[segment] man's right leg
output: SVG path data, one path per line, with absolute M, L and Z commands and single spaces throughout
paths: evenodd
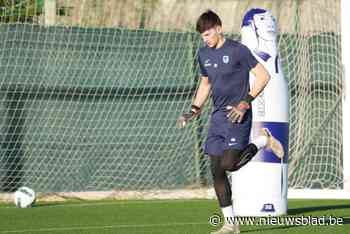
M 210 161 L 211 171 L 213 178 L 214 187 L 218 200 L 221 209 L 225 219 L 225 222 L 223 226 L 220 230 L 210 233 L 213 234 L 230 234 L 228 233 L 235 234 L 240 233 L 239 229 L 239 225 L 234 223 L 234 219 L 232 203 L 232 196 L 231 187 L 225 170 L 222 166 L 221 162 L 222 156 L 210 156 Z
M 221 208 L 231 206 L 232 204 L 232 194 L 231 189 L 225 169 L 222 166 L 221 162 L 222 156 L 210 156 L 210 165 L 214 186 L 214 187 L 218 200 L 219 204 Z

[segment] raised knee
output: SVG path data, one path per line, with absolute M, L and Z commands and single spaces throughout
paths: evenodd
M 221 167 L 228 171 L 235 171 L 239 169 L 237 166 L 240 160 L 239 158 L 241 151 L 237 150 L 233 150 L 232 149 L 224 151 L 223 161 L 222 159 L 221 163 Z

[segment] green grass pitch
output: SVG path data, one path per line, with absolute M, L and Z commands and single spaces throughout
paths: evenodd
M 72 201 L 61 203 L 38 203 L 34 207 L 25 209 L 15 208 L 14 204 L 0 204 L 0 233 L 54 234 L 58 233 L 71 234 L 130 234 L 134 233 L 161 234 L 203 234 L 219 228 L 210 225 L 208 221 L 209 217 L 220 212 L 216 200 L 165 200 L 143 201 L 138 201 Z M 241 225 L 241 233 L 249 234 L 260 233 L 264 234 L 275 233 L 301 234 L 322 233 L 333 233 L 350 234 L 350 200 L 290 200 L 288 204 L 288 214 L 296 217 L 307 216 L 318 217 L 331 215 L 343 219 L 343 225 L 314 226 L 310 225 L 305 226 L 279 225 Z

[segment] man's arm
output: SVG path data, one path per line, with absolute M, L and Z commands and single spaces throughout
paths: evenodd
M 189 113 L 184 113 L 178 120 L 178 125 L 180 128 L 184 127 L 187 123 L 200 113 L 200 111 L 202 107 L 206 101 L 209 95 L 211 87 L 208 77 L 202 75 L 201 80 L 201 81 L 194 100 Z
M 255 80 L 249 93 L 253 98 L 256 98 L 263 90 L 269 81 L 270 80 L 270 76 L 268 72 L 262 64 L 258 63 L 251 71 L 254 75 L 256 79 Z
M 201 77 L 201 81 L 194 100 L 192 104 L 198 107 L 201 108 L 207 99 L 209 95 L 211 87 L 211 85 L 208 78 L 209 77 L 203 76 Z

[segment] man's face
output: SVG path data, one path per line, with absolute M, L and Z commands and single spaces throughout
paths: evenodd
M 205 31 L 201 34 L 203 40 L 206 44 L 207 46 L 211 48 L 216 47 L 217 43 L 219 42 L 220 36 L 222 32 L 222 27 L 220 26 L 214 26 L 216 27 L 212 27 L 212 28 Z

